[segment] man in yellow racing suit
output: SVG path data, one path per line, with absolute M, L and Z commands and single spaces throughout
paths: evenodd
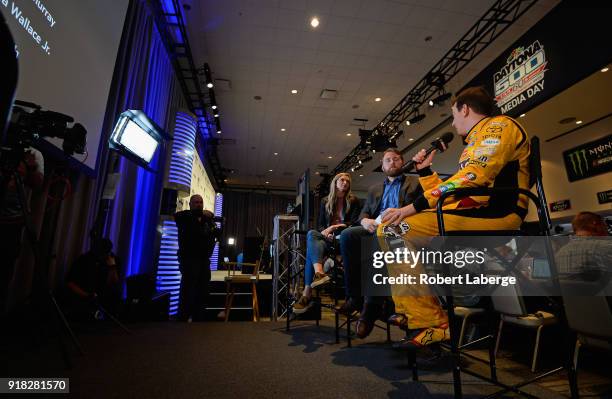
M 389 250 L 384 236 L 392 229 L 400 233 L 408 248 L 415 249 L 422 247 L 427 238 L 438 235 L 438 227 L 435 209 L 438 199 L 443 192 L 469 187 L 516 187 L 528 189 L 530 144 L 526 132 L 514 119 L 503 115 L 491 116 L 495 109 L 494 101 L 482 87 L 467 88 L 452 98 L 453 125 L 467 146 L 459 158 L 459 171 L 444 182 L 430 169 L 435 151 L 428 156 L 421 150 L 413 159 L 416 163 L 424 193 L 411 204 L 402 208 L 386 209 L 377 232 L 382 251 Z M 463 199 L 447 198 L 444 204 L 445 214 L 444 219 L 446 231 L 475 230 L 507 230 L 518 229 L 527 213 L 527 198 L 523 195 L 511 195 L 505 194 L 486 197 L 468 197 Z M 437 298 L 428 287 L 421 285 L 416 289 L 403 286 L 391 287 L 398 319 L 390 320 L 408 330 L 407 344 L 419 347 L 448 338 L 448 319 Z M 405 264 L 387 264 L 390 277 L 404 273 L 411 274 L 422 272 L 422 264 L 413 268 Z

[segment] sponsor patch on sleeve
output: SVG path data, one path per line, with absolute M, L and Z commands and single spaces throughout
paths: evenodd
M 498 138 L 487 138 L 481 142 L 482 145 L 489 146 L 498 146 L 501 142 L 502 141 Z

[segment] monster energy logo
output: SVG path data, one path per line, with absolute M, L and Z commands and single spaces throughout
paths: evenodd
M 583 176 L 587 172 L 589 168 L 585 149 L 575 151 L 569 154 L 568 156 L 572 164 L 574 175 L 579 176 Z

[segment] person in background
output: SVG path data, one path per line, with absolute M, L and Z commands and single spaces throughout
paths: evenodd
M 610 241 L 606 221 L 599 215 L 592 212 L 581 212 L 576 215 L 572 221 L 572 225 L 575 236 L 564 246 L 556 253 L 556 260 L 559 276 L 563 278 L 567 277 L 588 280 L 599 280 L 605 277 L 609 279 L 612 272 L 612 239 Z
M 0 267 L 0 316 L 5 312 L 9 288 L 14 272 L 15 264 L 21 249 L 22 236 L 25 224 L 24 211 L 19 199 L 17 183 L 11 170 L 3 169 L 0 173 L 0 252 L 2 256 L 2 261 Z M 27 188 L 34 190 L 42 190 L 44 177 L 44 159 L 40 151 L 31 147 L 25 149 L 22 158 L 17 165 L 16 171 Z
M 179 263 L 179 268 L 182 274 L 178 316 L 178 320 L 187 321 L 199 318 L 208 298 L 209 285 L 211 278 L 210 259 L 216 243 L 220 238 L 220 232 L 215 223 L 213 213 L 203 209 L 203 198 L 198 194 L 191 196 L 189 204 L 190 209 L 175 213 L 174 217 L 178 230 L 179 248 L 177 252 Z
M 69 316 L 74 319 L 85 320 L 91 320 L 100 306 L 112 314 L 117 314 L 121 301 L 120 267 L 116 255 L 112 252 L 113 244 L 108 238 L 102 238 L 93 242 L 91 250 L 79 256 L 73 264 L 66 277 L 68 295 L 67 296 L 67 308 Z

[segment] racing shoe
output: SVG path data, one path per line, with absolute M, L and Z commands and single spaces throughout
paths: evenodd
M 448 340 L 450 339 L 450 335 L 448 323 L 445 323 L 439 326 L 419 329 L 409 330 L 408 329 L 406 337 L 399 342 L 397 346 L 398 348 L 407 349 L 418 349 L 433 344 Z

